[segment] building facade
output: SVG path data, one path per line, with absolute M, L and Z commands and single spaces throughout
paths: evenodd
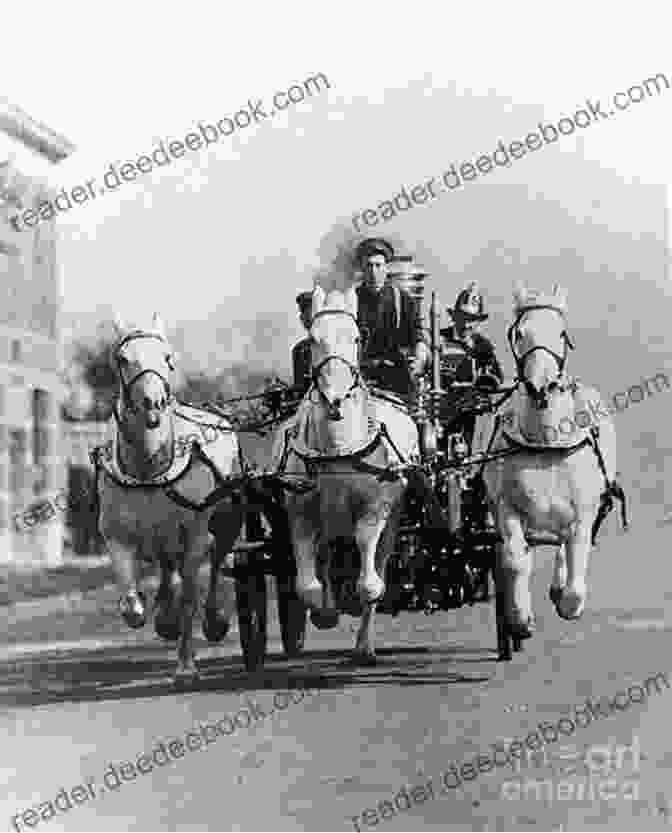
M 29 531 L 18 531 L 14 517 L 38 497 L 53 494 L 65 485 L 65 473 L 61 451 L 60 406 L 64 396 L 60 321 L 62 297 L 56 250 L 56 231 L 54 221 L 42 221 L 34 228 L 17 231 L 11 223 L 11 216 L 53 196 L 45 184 L 21 172 L 12 153 L 9 159 L 0 159 L 0 335 L 0 563 L 28 560 L 57 565 L 62 559 L 63 519 L 55 518 Z M 73 149 L 68 142 L 14 108 L 0 107 L 0 128 L 5 156 L 8 142 L 20 144 L 51 161 L 63 158 Z

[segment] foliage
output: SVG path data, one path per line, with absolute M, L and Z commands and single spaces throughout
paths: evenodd
M 63 407 L 63 419 L 78 419 L 105 420 L 111 416 L 112 408 L 118 389 L 117 379 L 110 361 L 110 343 L 102 339 L 95 343 L 76 342 L 72 348 L 72 356 L 68 382 L 74 394 L 78 386 L 86 386 L 92 394 L 92 402 L 87 405 L 83 413 L 74 414 L 75 408 Z M 181 373 L 183 381 L 176 392 L 177 400 L 196 405 L 207 403 L 224 404 L 227 399 L 260 392 L 267 386 L 275 374 L 270 370 L 262 370 L 258 366 L 251 368 L 247 363 L 238 362 L 228 366 L 215 376 L 198 373 Z

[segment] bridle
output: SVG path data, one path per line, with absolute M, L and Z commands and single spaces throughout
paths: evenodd
M 320 398 L 326 406 L 328 419 L 338 421 L 344 418 L 341 409 L 342 404 L 354 395 L 356 391 L 362 387 L 361 380 L 361 373 L 358 367 L 342 356 L 332 353 L 324 357 L 316 366 L 312 367 L 311 376 L 313 386 Z M 351 385 L 342 397 L 330 401 L 320 386 L 320 376 L 322 368 L 330 361 L 338 361 L 346 365 L 352 376 L 353 380 Z M 324 309 L 315 314 L 311 323 L 311 330 L 314 323 L 319 317 L 332 314 L 345 315 L 352 319 L 359 335 L 359 327 L 356 317 L 346 310 L 336 309 Z
M 548 389 L 560 387 L 560 381 L 563 376 L 569 350 L 575 348 L 566 328 L 565 313 L 561 308 L 551 304 L 527 305 L 519 310 L 516 318 L 509 328 L 507 334 L 507 339 L 516 364 L 517 377 L 523 384 L 527 393 L 540 410 L 548 407 L 548 400 L 546 386 L 540 390 L 535 389 L 524 374 L 525 363 L 529 356 L 536 351 L 542 351 L 552 355 L 558 367 L 558 378 L 548 385 Z M 538 310 L 550 310 L 559 314 L 565 324 L 561 337 L 563 341 L 563 355 L 558 354 L 548 347 L 541 345 L 533 347 L 520 356 L 516 352 L 514 341 L 514 336 L 518 331 L 522 318 L 529 312 Z
M 164 338 L 157 334 L 138 330 L 125 335 L 116 346 L 113 352 L 113 356 L 121 387 L 121 402 L 125 411 L 136 414 L 141 408 L 133 403 L 130 393 L 131 389 L 136 382 L 146 374 L 156 374 L 163 383 L 166 393 L 168 406 L 173 405 L 174 399 L 169 380 L 158 370 L 153 368 L 144 368 L 129 380 L 125 378 L 121 362 L 120 354 L 124 347 L 133 340 L 141 338 L 158 340 L 168 346 Z M 166 359 L 166 363 L 170 371 L 176 371 L 170 354 Z M 115 407 L 114 413 L 117 422 L 121 424 L 120 415 Z

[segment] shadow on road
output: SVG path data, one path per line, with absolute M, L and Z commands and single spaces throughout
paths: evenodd
M 299 688 L 324 689 L 342 689 L 360 686 L 439 686 L 449 684 L 477 684 L 490 680 L 490 675 L 466 675 L 445 666 L 455 664 L 494 662 L 494 653 L 485 649 L 451 647 L 433 648 L 411 646 L 380 649 L 376 666 L 363 668 L 350 665 L 349 653 L 341 649 L 306 651 L 300 659 L 290 660 L 280 655 L 269 655 L 264 670 L 253 675 L 245 671 L 240 657 L 204 657 L 198 660 L 200 679 L 188 692 L 243 692 L 268 689 L 290 690 Z M 7 708 L 26 708 L 61 703 L 129 700 L 177 695 L 172 678 L 175 666 L 175 654 L 173 645 L 133 645 L 119 649 L 107 647 L 96 651 L 69 651 L 67 655 L 40 656 L 0 663 L 0 706 Z

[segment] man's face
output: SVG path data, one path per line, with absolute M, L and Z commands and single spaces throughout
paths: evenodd
M 311 306 L 304 306 L 300 311 L 300 319 L 302 324 L 307 331 L 309 331 L 311 326 L 311 321 L 312 317 L 311 312 Z
M 371 289 L 379 291 L 383 288 L 387 275 L 388 269 L 385 256 L 381 254 L 376 254 L 368 257 L 365 269 L 365 281 L 367 286 Z

